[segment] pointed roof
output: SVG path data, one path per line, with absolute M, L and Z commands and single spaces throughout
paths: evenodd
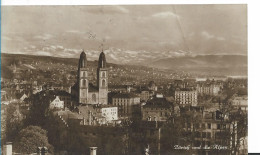
M 98 64 L 98 68 L 106 68 L 106 60 L 105 55 L 102 49 L 102 52 L 100 54 Z
M 79 68 L 85 68 L 87 66 L 87 62 L 86 53 L 83 51 L 85 50 L 83 50 L 80 55 L 79 64 Z

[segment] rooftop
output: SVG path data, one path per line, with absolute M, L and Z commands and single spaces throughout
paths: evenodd
M 155 107 L 162 108 L 171 108 L 173 104 L 174 103 L 170 102 L 165 98 L 155 98 L 157 97 L 154 98 L 150 100 L 148 100 L 148 102 L 142 107 L 147 108 L 157 108 Z
M 140 97 L 132 93 L 119 93 L 115 95 L 111 98 L 133 98 Z

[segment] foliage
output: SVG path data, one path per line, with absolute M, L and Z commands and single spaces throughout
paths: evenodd
M 48 117 L 50 113 L 49 105 L 51 100 L 51 96 L 45 92 L 40 92 L 42 93 L 38 93 L 30 97 L 29 101 L 28 101 L 30 104 L 30 108 L 29 115 L 28 115 L 25 123 L 27 124 L 25 125 L 31 125 L 44 126 Z
M 43 128 L 48 131 L 47 134 L 49 141 L 49 142 L 53 147 L 54 145 L 55 150 L 66 150 L 68 145 L 68 139 L 67 141 L 68 131 L 67 126 L 62 122 L 58 116 L 53 113 L 50 113 L 46 119 Z
M 66 149 L 67 145 L 67 128 L 57 115 L 55 115 L 53 111 L 49 108 L 49 105 L 51 101 L 54 96 L 51 96 L 47 91 L 43 91 L 41 92 L 36 94 L 30 97 L 27 101 L 30 105 L 30 110 L 28 115 L 25 121 L 25 125 L 28 126 L 34 125 L 39 126 L 47 131 L 47 135 L 49 140 L 49 143 L 53 146 L 54 146 L 55 150 L 62 150 Z
M 6 132 L 2 134 L 6 135 L 5 136 L 5 139 L 2 139 L 2 141 L 3 143 L 7 141 L 14 141 L 15 138 L 18 133 L 23 127 L 23 116 L 20 111 L 19 109 L 19 105 L 15 104 L 9 104 L 6 109 L 6 121 L 5 119 L 6 127 Z
M 17 152 L 25 154 L 36 153 L 37 149 L 37 147 L 41 147 L 43 146 L 47 147 L 50 152 L 54 151 L 53 150 L 52 146 L 48 143 L 47 131 L 37 126 L 28 126 L 28 127 L 20 131 L 17 137 L 14 142 L 14 150 Z

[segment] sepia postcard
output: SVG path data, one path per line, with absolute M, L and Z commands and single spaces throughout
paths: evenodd
M 57 155 L 234 155 L 248 155 L 248 41 L 247 4 L 180 4 L 150 5 L 75 5 L 61 6 L 47 5 L 1 6 L 1 154 L 6 155 L 20 154 Z

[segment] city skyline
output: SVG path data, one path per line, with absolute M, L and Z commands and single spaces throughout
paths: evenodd
M 113 5 L 107 6 L 3 6 L 2 11 L 2 53 L 10 53 L 36 55 L 42 55 L 60 57 L 69 57 L 76 58 L 83 48 L 86 52 L 88 60 L 95 60 L 102 49 L 101 45 L 103 44 L 104 51 L 109 62 L 134 64 L 144 61 L 153 61 L 157 59 L 185 56 L 204 55 L 210 54 L 215 55 L 247 55 L 247 5 L 123 5 L 119 6 Z

